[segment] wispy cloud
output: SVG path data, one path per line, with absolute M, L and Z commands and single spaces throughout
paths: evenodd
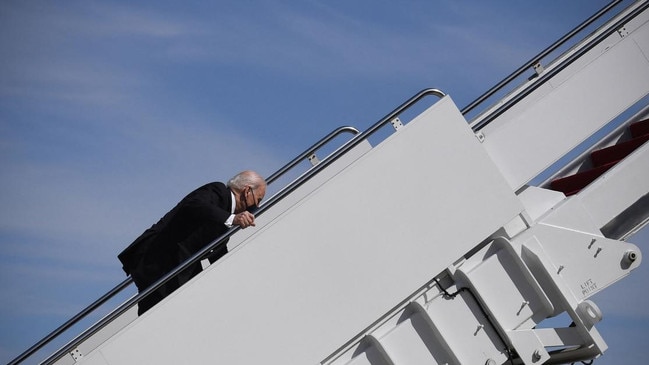
M 181 43 L 202 31 L 186 20 L 150 11 L 100 3 L 79 3 L 67 7 L 58 5 L 16 3 L 3 5 L 4 36 L 0 35 L 0 44 L 13 56 L 0 61 L 0 89 L 3 106 L 0 116 L 3 170 L 0 174 L 0 219 L 1 257 L 20 263 L 38 262 L 38 270 L 31 271 L 30 281 L 68 283 L 83 280 L 97 283 L 117 280 L 105 272 L 92 275 L 79 275 L 91 266 L 113 268 L 112 273 L 120 272 L 116 254 L 192 189 L 205 182 L 226 179 L 243 168 L 269 169 L 282 166 L 275 153 L 231 120 L 216 109 L 200 110 L 174 99 L 169 103 L 155 67 L 169 67 L 164 58 L 172 44 Z M 10 295 L 18 301 L 30 302 L 29 294 L 19 290 Z M 3 267 L 14 276 L 20 268 L 18 264 Z M 10 292 L 13 285 L 3 282 L 3 291 Z

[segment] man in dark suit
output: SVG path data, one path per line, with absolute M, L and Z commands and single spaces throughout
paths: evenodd
M 243 228 L 255 225 L 254 216 L 251 211 L 255 209 L 263 198 L 266 191 L 266 183 L 260 175 L 253 171 L 248 170 L 238 174 L 228 181 L 227 185 L 220 182 L 209 183 L 193 191 L 184 198 L 170 211 L 155 224 L 144 232 L 118 256 L 127 275 L 131 275 L 141 293 L 145 289 L 224 233 L 235 224 Z M 202 265 L 198 261 L 139 302 L 138 315 L 142 314 L 200 272 Z M 208 259 L 213 263 L 228 252 L 224 243 L 221 247 L 210 253 Z

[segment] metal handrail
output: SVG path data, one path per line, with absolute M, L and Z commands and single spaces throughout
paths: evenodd
M 8 365 L 12 365 L 19 364 L 56 338 L 69 328 L 77 323 L 126 288 L 134 281 L 130 276 L 94 302 L 82 310 L 63 324 L 51 332 L 10 362 Z M 303 160 L 328 143 L 334 138 L 343 133 L 351 133 L 356 135 L 360 132 L 355 128 L 348 126 L 343 126 L 333 131 L 321 139 L 266 179 L 268 185 L 289 171 Z
M 442 98 L 446 95 L 441 90 L 429 88 L 423 90 L 402 104 L 372 126 L 362 133 L 357 135 L 318 164 L 314 166 L 304 174 L 273 196 L 257 210 L 256 215 L 261 215 L 281 200 L 301 186 L 326 167 L 333 163 L 360 143 L 372 135 L 387 123 L 425 97 L 431 95 Z M 218 249 L 226 244 L 226 240 L 240 229 L 237 225 L 232 228 L 189 258 L 185 262 L 168 273 L 145 290 L 139 293 L 126 302 L 122 304 L 94 325 L 82 333 L 76 338 L 47 359 L 43 363 L 48 364 L 57 360 L 66 353 L 70 352 L 76 345 L 84 341 L 121 315 L 146 296 L 156 290 L 185 269 L 199 261 L 212 250 Z
M 584 46 L 569 56 L 557 66 L 544 72 L 536 81 L 524 90 L 518 93 L 499 107 L 478 123 L 472 126 L 473 131 L 477 131 L 486 126 L 513 106 L 551 79 L 604 40 L 609 36 L 617 31 L 621 26 L 625 24 L 645 10 L 649 5 L 649 1 L 635 9 L 619 20 L 613 25 L 590 41 Z
M 57 337 L 66 330 L 80 321 L 93 311 L 127 287 L 132 282 L 132 278 L 129 277 L 123 281 L 90 305 L 43 338 L 9 363 L 8 365 L 18 364 L 26 359 Z
M 333 131 L 299 155 L 295 157 L 295 158 L 266 179 L 267 184 L 270 184 L 306 158 L 312 155 L 316 151 L 327 143 L 335 137 L 342 133 L 349 132 L 355 135 L 360 132 L 355 128 L 346 126 L 345 127 L 341 127 Z
M 505 86 L 521 75 L 539 62 L 548 55 L 560 47 L 570 39 L 597 20 L 603 15 L 624 0 L 614 0 L 595 14 L 569 32 L 561 38 L 541 52 L 511 74 L 483 94 L 460 111 L 464 116 L 471 111 L 477 106 L 492 96 L 499 91 Z

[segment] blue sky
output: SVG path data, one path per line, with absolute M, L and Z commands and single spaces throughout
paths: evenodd
M 0 361 L 6 363 L 125 278 L 115 255 L 192 189 L 208 181 L 223 180 L 243 169 L 254 169 L 267 176 L 330 131 L 345 124 L 365 129 L 420 90 L 431 86 L 445 91 L 461 108 L 609 2 L 600 0 L 530 2 L 461 0 L 417 1 L 184 1 L 7 1 L 0 2 L 0 279 Z M 600 298 L 606 320 L 598 327 L 612 348 L 598 364 L 624 363 L 647 357 L 648 299 L 644 290 L 649 274 L 645 264 L 634 276 L 610 289 L 611 294 Z M 649 240 L 646 234 L 632 241 L 643 247 Z

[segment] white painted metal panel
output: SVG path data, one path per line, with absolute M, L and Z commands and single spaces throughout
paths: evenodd
M 137 318 L 137 307 L 133 307 L 88 339 L 77 346 L 77 348 L 67 355 L 54 362 L 55 365 L 64 365 L 73 364 L 83 358 L 84 356 L 92 351 L 113 335 L 133 321 Z
M 501 244 L 506 239 L 501 239 L 494 242 L 490 247 L 483 249 L 480 255 L 482 259 L 479 265 L 467 268 L 460 266 L 456 273 L 458 281 L 472 288 L 473 292 L 478 295 L 489 309 L 496 322 L 506 329 L 518 328 L 526 324 L 530 325 L 537 324 L 553 313 L 554 309 L 542 290 L 520 258 L 511 248 L 508 244 Z M 494 291 L 494 283 L 498 283 L 498 289 Z
M 228 255 L 136 321 L 85 359 L 84 364 L 100 364 L 103 358 L 109 364 L 140 363 L 170 364 L 211 362 L 229 364 L 280 363 L 312 364 L 322 360 L 341 345 L 341 340 L 353 336 L 403 300 L 463 254 L 521 212 L 522 206 L 484 151 L 450 98 L 446 97 L 337 175 L 265 227 L 259 230 L 232 255 Z
M 449 360 L 449 356 L 440 356 L 439 354 L 446 351 L 440 349 L 442 341 L 429 335 L 425 336 L 422 340 L 421 331 L 417 331 L 418 323 L 426 322 L 421 313 L 415 313 L 397 325 L 392 329 L 388 335 L 381 339 L 381 343 L 393 364 L 437 364 L 456 363 L 456 360 Z M 432 351 L 431 348 L 437 348 Z
M 644 196 L 649 193 L 649 143 L 645 143 L 642 147 L 623 160 L 578 194 L 581 202 L 598 228 L 602 227 L 620 214 L 627 208 Z
M 641 28 L 630 34 L 580 69 L 569 68 L 559 75 L 562 81 L 551 92 L 546 87 L 530 95 L 527 99 L 536 101 L 501 117 L 506 123 L 494 122 L 482 130 L 485 136 L 485 147 L 492 158 L 500 168 L 513 189 L 518 189 L 568 152 L 627 108 L 649 93 L 649 61 L 646 53 L 649 41 L 648 32 L 649 24 L 645 23 Z M 544 95 L 540 98 L 534 95 L 538 92 Z M 590 52 L 602 52 L 598 48 Z M 570 77 L 566 77 L 565 72 L 570 73 Z M 611 37 L 620 37 L 616 34 Z
M 582 302 L 627 275 L 641 264 L 642 258 L 641 252 L 637 246 L 629 243 L 608 239 L 592 233 L 564 228 L 543 222 L 533 227 L 516 239 L 538 255 L 542 254 L 549 260 L 544 270 L 552 276 L 544 275 L 545 278 L 556 277 L 565 289 L 569 291 L 558 295 L 546 281 L 543 286 L 553 303 L 560 303 L 567 300 L 573 304 Z M 536 266 L 539 262 L 530 259 L 533 257 L 522 254 L 523 258 L 530 267 Z M 630 251 L 636 252 L 636 258 L 632 261 L 626 259 Z
M 504 346 L 498 337 L 494 329 L 479 308 L 474 298 L 466 292 L 461 292 L 455 298 L 447 299 L 440 295 L 428 303 L 425 308 L 440 336 L 443 337 L 449 348 L 453 350 L 460 364 L 488 364 L 489 358 L 503 364 L 507 357 L 503 352 Z M 466 352 L 465 349 L 472 349 Z
M 350 345 L 342 348 L 321 364 L 328 365 L 355 365 L 359 360 L 371 357 L 373 353 L 381 353 L 384 359 L 374 359 L 368 363 L 374 365 L 387 363 L 392 364 L 479 364 L 504 363 L 507 358 L 504 345 L 489 320 L 476 302 L 474 296 L 464 289 L 452 297 L 446 295 L 431 283 L 428 290 L 414 295 L 403 308 L 398 308 L 365 332 L 357 335 L 355 341 L 350 341 Z M 450 291 L 458 290 L 455 286 Z
M 276 219 L 279 213 L 284 211 L 302 199 L 308 194 L 327 181 L 341 170 L 367 152 L 372 148 L 368 141 L 362 141 L 347 153 L 321 171 L 300 187 L 279 202 L 267 212 L 255 218 L 256 228 L 263 227 Z M 255 228 L 251 229 L 241 230 L 231 237 L 228 243 L 229 250 L 236 248 L 239 244 L 243 242 L 256 232 Z
M 342 169 L 357 159 L 371 149 L 371 145 L 366 140 L 357 145 L 343 156 L 317 174 L 287 197 L 279 202 L 265 213 L 256 218 L 256 227 L 261 228 L 273 221 L 277 216 L 311 192 L 324 183 Z M 113 335 L 119 331 L 137 318 L 137 308 L 136 305 L 76 347 L 72 354 L 67 354 L 53 363 L 59 365 L 64 365 L 73 364 L 78 360 L 88 354 Z M 236 251 L 236 247 L 252 235 L 256 231 L 253 229 L 241 230 L 231 237 L 228 243 L 228 247 L 230 251 Z M 203 266 L 209 266 L 209 262 L 204 259 Z

